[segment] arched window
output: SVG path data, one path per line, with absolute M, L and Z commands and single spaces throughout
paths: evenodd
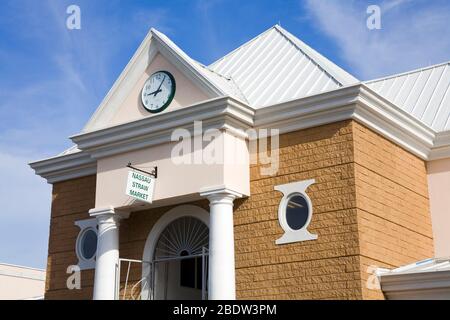
M 179 286 L 196 289 L 202 289 L 203 281 L 202 257 L 198 256 L 204 253 L 204 249 L 208 249 L 209 237 L 209 230 L 205 223 L 198 219 L 190 216 L 185 216 L 175 220 L 168 225 L 161 234 L 155 248 L 154 261 L 179 261 Z
M 149 261 L 142 266 L 142 279 L 146 279 L 141 287 L 141 299 L 187 299 L 191 300 L 200 299 L 205 299 L 207 294 L 207 280 L 209 236 L 209 212 L 200 207 L 192 205 L 180 205 L 166 212 L 154 225 L 147 238 L 143 254 L 143 261 Z

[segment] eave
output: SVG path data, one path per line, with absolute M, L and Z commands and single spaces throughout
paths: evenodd
M 29 164 L 31 168 L 35 170 L 35 173 L 47 180 L 50 184 L 58 182 L 77 178 L 96 174 L 97 170 L 97 162 L 89 154 L 82 152 L 78 152 L 70 154 L 64 155 L 36 161 Z

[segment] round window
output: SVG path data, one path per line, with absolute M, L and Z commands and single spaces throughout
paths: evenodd
M 83 259 L 88 260 L 92 259 L 95 256 L 97 248 L 97 234 L 94 230 L 90 229 L 87 229 L 83 234 L 80 240 L 79 247 L 79 251 Z
M 302 195 L 296 194 L 287 199 L 286 214 L 286 221 L 289 227 L 294 230 L 299 230 L 303 228 L 306 224 L 308 220 L 309 216 L 309 207 L 308 203 Z

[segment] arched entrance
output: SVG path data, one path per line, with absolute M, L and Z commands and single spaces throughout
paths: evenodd
M 202 208 L 190 205 L 182 205 L 171 210 L 162 216 L 151 230 L 145 246 L 143 260 L 151 262 L 143 265 L 143 275 L 147 280 L 147 285 L 142 286 L 141 298 L 159 300 L 170 299 L 183 299 L 192 300 L 207 299 L 207 272 L 209 237 L 209 213 Z

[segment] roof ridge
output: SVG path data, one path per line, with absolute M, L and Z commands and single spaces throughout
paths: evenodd
M 230 56 L 234 53 L 253 42 L 257 39 L 261 37 L 265 34 L 272 30 L 272 29 L 276 29 L 277 23 L 266 30 L 256 36 L 245 42 L 236 48 L 229 52 L 225 55 L 211 63 L 210 63 L 208 67 L 216 64 L 224 59 L 229 56 Z
M 398 73 L 370 80 L 364 81 L 364 83 L 372 83 L 390 79 L 396 77 L 403 76 L 419 72 L 435 68 L 447 65 L 450 65 L 450 59 L 449 61 L 443 62 L 436 64 L 418 68 L 408 71 Z
M 284 30 L 280 25 L 278 29 L 275 25 L 275 29 L 285 38 L 293 45 L 299 50 L 306 56 L 310 59 L 311 63 L 312 62 L 324 72 L 329 76 L 335 80 L 337 82 L 342 85 L 343 84 L 339 81 L 332 75 L 326 70 L 316 61 L 311 57 L 309 53 L 306 52 L 297 44 L 284 32 L 288 30 Z M 298 40 L 302 41 L 299 39 L 298 39 Z
M 329 70 L 332 69 L 337 68 L 346 73 L 346 76 L 353 78 L 351 82 L 359 82 L 359 80 L 327 58 L 294 35 L 279 25 L 275 25 L 274 28 L 290 42 L 299 50 L 304 54 L 327 74 L 338 83 L 343 86 L 349 84 L 339 79 L 331 73 L 335 70 Z M 313 57 L 312 54 L 317 55 L 316 57 Z M 304 46 L 306 48 L 302 48 L 300 45 Z
M 227 76 L 220 73 L 210 68 L 210 67 L 203 64 L 193 59 L 194 63 L 195 62 L 201 67 L 221 77 L 225 79 L 226 80 L 230 81 L 231 80 L 231 76 Z

